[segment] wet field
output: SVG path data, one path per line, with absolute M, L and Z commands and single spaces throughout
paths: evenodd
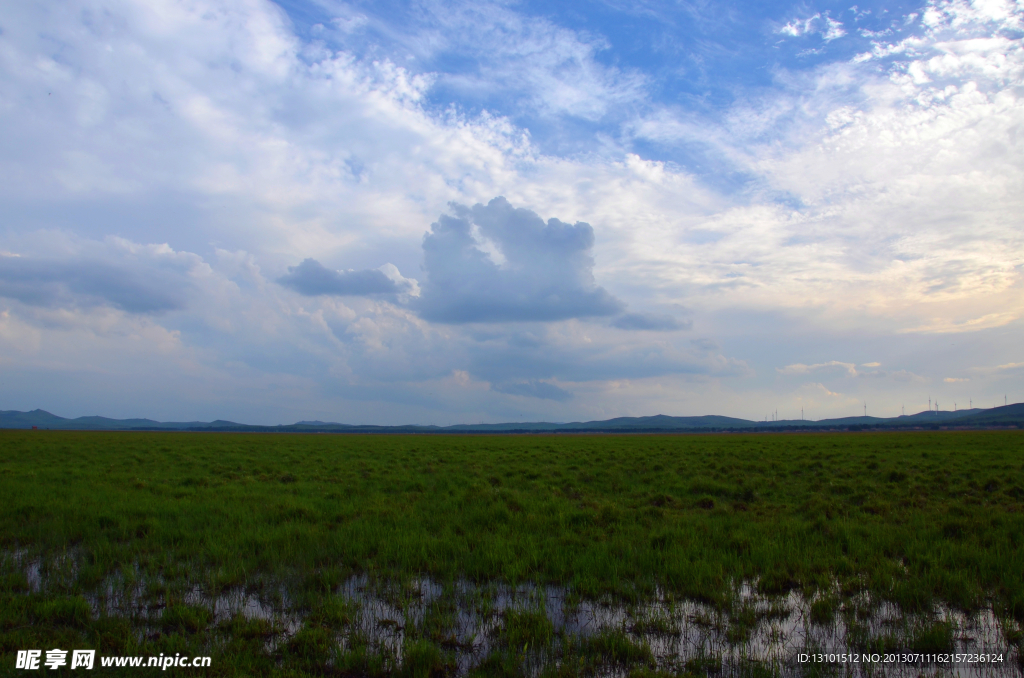
M 583 437 L 374 437 L 58 434 L 52 437 L 4 434 L 0 479 L 9 501 L 0 509 L 4 539 L 0 553 L 0 633 L 4 662 L 22 648 L 92 648 L 107 654 L 181 653 L 212 656 L 216 675 L 793 675 L 1021 675 L 1022 438 L 1017 433 Z
M 234 589 L 213 594 L 199 586 L 173 592 L 135 577 L 113 576 L 100 590 L 83 596 L 90 617 L 129 620 L 139 643 L 180 629 L 207 629 L 211 641 L 204 650 L 214 656 L 222 649 L 217 633 L 247 624 L 263 642 L 260 651 L 269 657 L 286 656 L 308 636 L 317 635 L 324 669 L 348 667 L 355 673 L 403 673 L 418 642 L 442 650 L 429 655 L 428 672 L 459 676 L 492 672 L 541 675 L 569 664 L 581 674 L 624 677 L 639 669 L 666 675 L 809 675 L 821 669 L 811 659 L 817 656 L 834 675 L 918 676 L 922 675 L 1021 676 L 1020 650 L 1008 641 L 1021 627 L 1011 620 L 998 618 L 989 608 L 968 615 L 939 604 L 926 614 L 906 615 L 897 607 L 864 593 L 823 609 L 827 593 L 808 600 L 796 592 L 774 597 L 759 596 L 755 586 L 742 585 L 733 590 L 728 606 L 678 599 L 662 590 L 642 600 L 582 599 L 561 586 L 480 584 L 464 581 L 441 583 L 427 579 L 377 582 L 362 574 L 349 579 L 308 608 L 295 604 L 286 588 Z M 46 564 L 17 553 L 5 555 L 9 567 L 23 570 L 31 595 L 59 591 L 62 579 L 73 578 L 74 558 L 66 557 Z

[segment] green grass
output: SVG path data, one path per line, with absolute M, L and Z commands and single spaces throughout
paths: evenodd
M 380 582 L 406 582 L 418 575 L 445 582 L 558 584 L 582 598 L 614 598 L 630 605 L 650 598 L 656 589 L 731 610 L 739 582 L 756 582 L 759 592 L 773 596 L 796 589 L 819 600 L 812 611 L 815 623 L 827 623 L 848 598 L 864 591 L 909 613 L 927 613 L 938 600 L 968 612 L 992 605 L 999 615 L 1024 621 L 1024 438 L 1019 431 L 668 436 L 338 436 L 0 431 L 0 595 L 0 654 L 76 639 L 126 651 L 191 651 L 221 642 L 222 673 L 264 673 L 269 665 L 316 673 L 322 658 L 357 613 L 335 597 L 338 586 L 356 572 Z M 286 646 L 266 649 L 275 629 L 242 620 L 217 626 L 204 608 L 185 604 L 185 592 L 196 586 L 211 594 L 243 589 L 271 598 L 283 595 L 306 616 L 303 628 Z M 120 617 L 94 614 L 84 599 L 112 581 L 127 592 L 138 586 L 162 612 L 160 628 L 141 638 Z M 407 641 L 402 669 L 409 675 L 431 675 L 451 670 L 443 629 L 455 611 L 438 609 L 433 631 Z M 552 630 L 525 614 L 506 627 L 499 663 L 517 662 L 514 651 L 535 641 L 555 642 Z M 355 644 L 333 664 L 366 674 L 389 671 L 387 661 Z M 39 562 L 45 590 L 34 593 L 12 554 Z M 922 647 L 942 647 L 946 637 L 938 626 L 919 638 Z M 609 636 L 606 655 L 633 652 Z M 733 609 L 740 639 L 749 621 Z M 271 664 L 251 664 L 260 651 Z

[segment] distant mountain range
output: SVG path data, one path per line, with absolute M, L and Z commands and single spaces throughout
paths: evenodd
M 207 422 L 160 422 L 149 419 L 115 419 L 93 416 L 71 419 L 60 417 L 39 409 L 28 412 L 0 411 L 0 428 L 29 429 L 130 431 L 135 430 L 160 431 L 285 432 L 375 433 L 474 433 L 533 432 L 638 432 L 833 429 L 961 427 L 1024 426 L 1024 402 L 1001 407 L 948 411 L 924 411 L 916 414 L 889 418 L 862 416 L 813 421 L 807 420 L 755 421 L 714 415 L 686 417 L 660 415 L 644 417 L 622 417 L 598 421 L 563 423 L 544 422 L 452 425 L 447 427 L 414 425 L 394 426 L 353 425 L 318 421 L 302 421 L 289 425 L 268 426 L 248 425 L 222 420 Z

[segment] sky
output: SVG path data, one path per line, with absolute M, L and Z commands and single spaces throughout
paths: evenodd
M 841 3 L 635 0 L 581 2 L 382 0 L 44 0 L 0 5 L 0 409 L 181 421 L 223 419 L 260 425 L 319 419 L 358 425 L 598 420 L 617 416 L 722 414 L 750 419 L 910 414 L 928 408 L 992 407 L 1024 398 L 1024 0 Z

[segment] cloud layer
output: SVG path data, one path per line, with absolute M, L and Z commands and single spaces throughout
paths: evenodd
M 10 2 L 0 10 L 0 195 L 5 207 L 0 237 L 0 408 L 174 419 L 224 417 L 257 422 L 318 419 L 378 423 L 597 418 L 627 414 L 729 414 L 758 418 L 775 407 L 821 416 L 857 412 L 866 398 L 891 408 L 936 397 L 994 404 L 1019 381 L 1024 278 L 1024 100 L 1023 9 L 1012 1 L 937 1 L 841 12 L 826 6 L 729 5 L 697 13 L 684 7 L 593 7 L 584 19 L 556 7 L 540 17 L 523 4 L 422 3 L 414 13 L 368 3 L 278 5 L 261 0 L 73 0 L 62 5 Z M 766 68 L 736 68 L 741 53 Z
M 63 262 L 15 257 L 2 257 L 0 261 L 0 296 L 19 301 L 24 304 L 49 308 L 71 308 L 107 304 L 130 313 L 151 313 L 181 308 L 183 304 L 181 291 L 172 279 L 155 280 L 149 275 L 143 276 L 134 271 L 102 262 L 88 261 Z
M 415 281 L 403 278 L 395 267 L 389 264 L 388 274 L 384 270 L 373 269 L 338 271 L 328 269 L 312 258 L 307 258 L 298 265 L 288 268 L 288 273 L 276 281 L 281 284 L 307 296 L 327 295 L 342 296 L 360 296 L 412 294 L 418 293 L 418 286 Z

